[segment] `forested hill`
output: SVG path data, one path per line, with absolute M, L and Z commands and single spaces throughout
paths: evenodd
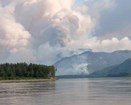
M 36 78 L 41 79 L 45 79 L 54 78 L 55 76 L 55 67 L 53 66 L 49 66 L 37 64 L 35 64 L 29 63 L 31 64 L 23 63 L 18 63 L 14 64 L 8 63 L 4 63 L 6 64 L 0 64 L 0 78 L 1 80 L 6 79 L 6 80 L 9 79 L 13 79 L 11 80 L 16 79 L 38 79 Z
M 130 77 L 131 75 L 131 58 L 128 59 L 122 63 L 121 64 L 112 66 L 99 71 L 93 72 L 95 73 L 90 74 L 90 77 Z

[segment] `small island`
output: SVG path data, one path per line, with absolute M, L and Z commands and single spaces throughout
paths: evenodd
M 14 64 L 10 63 L 3 63 L 5 64 L 0 64 L 0 81 L 5 80 L 16 80 L 23 81 L 21 80 L 26 81 L 26 80 L 29 81 L 27 80 L 33 81 L 31 80 L 36 80 L 40 79 L 38 80 L 49 79 L 47 80 L 51 79 L 54 79 L 55 77 L 55 72 L 56 70 L 54 66 L 53 65 L 49 66 L 39 64 L 35 64 L 29 63 L 31 64 L 23 63 L 18 63 Z

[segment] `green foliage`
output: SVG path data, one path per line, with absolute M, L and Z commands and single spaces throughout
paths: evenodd
M 17 79 L 26 78 L 24 79 L 28 78 L 32 78 L 30 79 L 37 78 L 44 78 L 42 79 L 54 78 L 55 76 L 55 67 L 53 66 L 49 66 L 37 64 L 35 64 L 29 63 L 31 64 L 22 63 L 12 64 L 7 63 L 3 64 L 0 64 L 0 79 L 7 79 L 5 80 L 10 79 Z

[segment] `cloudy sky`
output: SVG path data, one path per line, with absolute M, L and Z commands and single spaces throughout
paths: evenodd
M 131 0 L 0 0 L 0 62 L 30 62 L 37 63 L 52 64 L 56 62 L 59 58 L 64 57 L 69 55 L 69 52 L 74 51 L 78 49 L 92 49 L 92 51 L 104 51 L 109 52 L 117 50 L 131 50 L 131 34 L 130 36 L 131 30 Z

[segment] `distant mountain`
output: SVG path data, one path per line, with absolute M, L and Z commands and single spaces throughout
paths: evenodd
M 93 51 L 90 49 L 69 49 L 63 52 L 58 53 L 56 59 L 56 61 L 59 61 L 64 58 L 69 57 L 76 55 L 78 55 L 88 51 Z
M 66 57 L 55 63 L 55 66 L 57 69 L 56 75 L 87 75 L 99 70 L 101 70 L 107 67 L 120 64 L 124 61 L 129 58 L 131 58 L 131 51 L 125 50 L 120 51 L 122 50 L 118 51 L 112 52 L 111 53 L 103 52 L 96 52 L 88 51 L 81 54 L 77 54 L 69 57 Z
M 95 73 L 90 74 L 90 77 L 114 77 L 127 76 L 131 76 L 131 58 L 128 59 L 122 63 L 118 65 L 112 66 L 99 71 L 93 72 Z

